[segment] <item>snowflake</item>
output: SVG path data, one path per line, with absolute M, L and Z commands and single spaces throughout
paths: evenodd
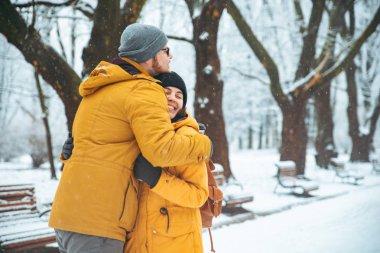
M 213 69 L 214 68 L 210 65 L 207 65 L 203 70 L 204 73 L 208 75 L 210 75 L 212 73 Z
M 206 105 L 209 101 L 210 100 L 206 97 L 202 98 L 198 98 L 198 103 L 200 104 L 200 108 L 205 108 Z
M 203 41 L 203 40 L 207 40 L 209 35 L 209 33 L 207 32 L 202 32 L 200 36 L 199 35 L 199 39 Z

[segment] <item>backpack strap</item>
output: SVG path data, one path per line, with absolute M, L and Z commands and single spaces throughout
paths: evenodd
M 214 248 L 213 241 L 212 237 L 211 228 L 208 228 L 210 240 L 211 247 L 210 251 L 214 253 L 216 252 Z

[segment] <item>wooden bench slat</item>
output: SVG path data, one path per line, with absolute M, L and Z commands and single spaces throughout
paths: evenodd
M 23 226 L 16 226 L 13 228 L 6 228 L 4 232 L 0 232 L 2 242 L 6 242 L 6 241 L 29 237 L 34 236 L 38 236 L 39 234 L 43 234 L 50 231 L 50 232 L 54 232 L 53 228 L 48 227 L 46 223 L 37 222 L 34 224 L 27 224 Z
M 22 251 L 39 247 L 44 246 L 50 243 L 52 243 L 56 241 L 54 232 L 53 234 L 48 233 L 50 234 L 44 234 L 39 237 L 31 238 L 27 241 L 20 240 L 16 241 L 11 241 L 4 244 L 3 247 L 5 250 Z
M 22 209 L 24 210 L 19 210 L 4 212 L 0 212 L 0 221 L 4 220 L 5 221 L 9 219 L 21 219 L 26 216 L 38 214 L 38 213 L 37 209 L 29 210 L 31 209 Z
M 35 193 L 29 190 L 25 190 L 23 191 L 16 191 L 4 192 L 0 192 L 0 198 L 3 199 L 21 198 L 24 198 L 26 196 L 30 196 L 31 198 L 34 194 Z
M 39 216 L 36 203 L 35 193 L 33 185 L 28 184 L 26 185 L 0 185 L 0 251 L 5 250 L 6 252 L 10 251 L 14 252 L 43 246 L 50 243 L 55 242 L 55 233 L 53 229 L 48 227 L 47 222 L 42 220 Z
M 34 201 L 30 201 L 32 202 L 21 203 L 23 204 L 18 204 L 14 203 L 9 205 L 0 205 L 0 213 L 12 211 L 23 210 L 35 210 L 36 208 L 36 202 Z
M 25 184 L 27 185 L 0 185 L 0 192 L 18 191 L 33 191 L 34 193 L 34 186 L 30 184 Z
M 12 219 L 5 221 L 1 220 L 2 224 L 1 227 L 3 227 L 3 228 L 16 226 L 20 224 L 21 221 L 23 225 L 24 224 L 28 224 L 40 222 L 41 220 L 38 214 L 37 214 L 34 216 L 25 217 L 21 219 Z M 1 235 L 1 231 L 0 233 Z

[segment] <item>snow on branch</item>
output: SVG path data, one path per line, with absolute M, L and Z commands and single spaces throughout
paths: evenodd
M 321 70 L 323 69 L 327 62 L 329 58 L 329 53 L 327 53 L 323 59 L 317 67 L 310 72 L 304 77 L 296 81 L 288 87 L 288 88 L 285 92 L 285 94 L 289 94 L 291 93 L 296 97 L 298 96 L 300 92 L 304 92 L 309 90 L 318 83 L 318 82 L 321 77 Z
M 230 69 L 236 72 L 242 76 L 246 78 L 256 80 L 265 85 L 270 85 L 270 82 L 268 80 L 264 80 L 257 76 L 249 74 L 246 73 L 237 68 L 233 67 L 227 67 Z

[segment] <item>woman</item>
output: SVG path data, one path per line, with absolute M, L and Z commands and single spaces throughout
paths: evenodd
M 208 195 L 208 191 L 207 172 L 205 162 L 183 166 L 179 166 L 167 168 L 156 168 L 151 165 L 140 155 L 136 162 L 134 170 L 136 178 L 146 182 L 140 185 L 139 196 L 139 210 L 134 230 L 128 235 L 125 252 L 132 253 L 155 253 L 159 252 L 170 253 L 191 253 L 196 253 L 203 252 L 202 239 L 202 223 L 199 208 L 206 202 Z M 187 95 L 185 84 L 181 77 L 174 72 L 158 75 L 157 79 L 161 81 L 168 99 L 168 108 L 170 117 L 174 127 L 179 134 L 188 135 L 194 135 L 199 134 L 199 128 L 195 119 L 188 115 L 185 110 Z

